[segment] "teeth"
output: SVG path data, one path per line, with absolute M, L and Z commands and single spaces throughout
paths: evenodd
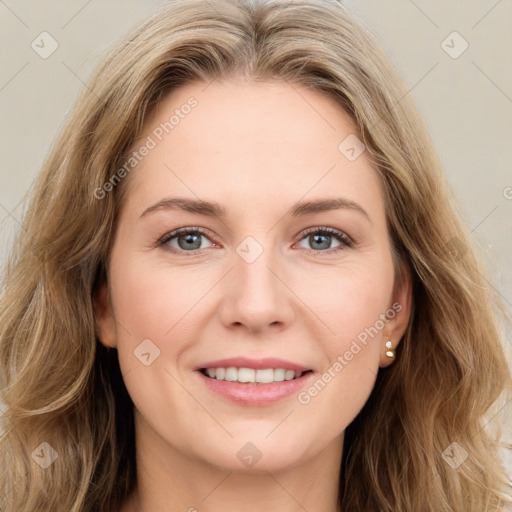
M 237 369 L 234 367 L 230 367 L 225 369 L 225 380 L 230 381 L 236 381 L 237 379 Z
M 206 368 L 206 374 L 210 377 L 218 380 L 235 381 L 245 383 L 253 383 L 266 384 L 299 378 L 304 373 L 299 371 L 287 370 L 281 368 L 275 369 L 270 368 L 266 369 L 258 369 L 229 367 L 227 368 Z
M 270 383 L 274 382 L 274 370 L 272 369 L 259 369 L 255 371 L 255 382 L 260 383 Z
M 276 381 L 283 381 L 285 380 L 285 376 L 286 370 L 282 369 L 276 369 L 274 370 L 273 371 L 273 380 Z
M 238 369 L 238 379 L 236 379 L 240 382 L 250 382 L 254 383 L 255 382 L 256 370 L 247 368 L 242 368 Z

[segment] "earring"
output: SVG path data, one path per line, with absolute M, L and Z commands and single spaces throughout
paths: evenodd
M 395 351 L 393 348 L 392 342 L 390 340 L 385 343 L 386 348 L 387 348 L 386 352 L 386 356 L 390 358 L 394 358 L 395 356 Z

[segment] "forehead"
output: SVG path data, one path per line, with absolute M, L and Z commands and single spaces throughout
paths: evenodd
M 304 196 L 335 194 L 345 191 L 360 199 L 366 194 L 378 207 L 382 200 L 377 174 L 365 150 L 356 160 L 348 159 L 343 151 L 346 139 L 351 143 L 357 135 L 357 129 L 343 109 L 331 98 L 300 85 L 277 80 L 260 82 L 231 79 L 215 80 L 209 84 L 197 81 L 172 91 L 148 115 L 141 135 L 134 145 L 134 149 L 150 140 L 152 148 L 140 161 L 130 176 L 129 195 L 135 196 L 141 202 L 155 200 L 166 194 L 196 196 L 231 203 L 243 197 L 246 205 L 274 202 L 292 204 Z

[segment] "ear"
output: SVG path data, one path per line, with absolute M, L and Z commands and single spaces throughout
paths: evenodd
M 395 350 L 402 338 L 407 328 L 410 317 L 412 305 L 412 277 L 411 272 L 408 266 L 404 264 L 401 268 L 399 279 L 393 291 L 393 300 L 386 315 L 389 320 L 381 331 L 383 335 L 379 367 L 388 367 L 396 358 L 391 358 L 386 355 L 388 349 L 385 345 L 387 341 L 391 341 L 392 345 L 392 350 Z
M 113 348 L 117 347 L 116 325 L 109 296 L 108 287 L 106 283 L 103 283 L 94 295 L 93 300 L 95 312 L 96 332 L 98 337 L 102 344 L 108 348 Z

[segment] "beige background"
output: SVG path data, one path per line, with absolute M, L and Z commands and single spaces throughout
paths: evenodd
M 352 0 L 344 2 L 377 36 L 401 72 L 432 133 L 450 182 L 475 238 L 475 244 L 484 251 L 492 278 L 492 285 L 499 291 L 508 306 L 512 306 L 512 175 L 511 168 L 512 154 L 512 2 L 508 0 L 413 0 Z M 6 251 L 23 213 L 22 198 L 30 186 L 68 110 L 94 67 L 109 46 L 162 1 L 152 0 L 72 0 L 0 0 L 0 110 L 0 153 L 1 157 L 0 176 L 0 278 Z M 44 30 L 59 44 L 57 50 L 46 59 L 41 58 L 30 45 Z M 512 405 L 508 404 L 496 417 L 508 421 L 508 437 L 512 442 Z M 468 49 L 453 59 L 467 44 Z

